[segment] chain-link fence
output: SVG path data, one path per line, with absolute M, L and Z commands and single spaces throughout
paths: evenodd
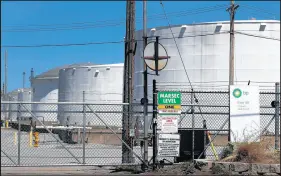
M 221 156 L 222 152 L 225 147 L 229 142 L 230 137 L 229 114 L 229 91 L 202 91 L 204 90 L 196 91 L 191 91 L 190 89 L 180 90 L 177 88 L 170 88 L 162 84 L 157 85 L 156 83 L 157 87 L 157 92 L 181 92 L 182 110 L 179 120 L 178 124 L 179 130 L 192 130 L 192 117 L 194 117 L 194 129 L 203 129 L 204 121 L 206 122 L 206 129 L 209 133 L 213 144 L 218 156 Z M 280 149 L 279 140 L 276 140 L 276 138 L 280 139 L 280 131 L 280 127 L 277 129 L 279 132 L 277 135 L 275 132 L 276 125 L 275 120 L 281 115 L 276 115 L 276 109 L 272 105 L 272 101 L 276 101 L 276 94 L 280 97 L 280 93 L 275 93 L 274 89 L 273 87 L 273 91 L 260 92 L 260 123 L 261 139 L 267 141 L 273 149 L 276 148 Z M 214 153 L 211 148 L 210 142 L 205 152 L 206 158 L 215 159 Z M 193 114 L 191 104 L 195 104 Z
M 1 113 L 17 113 L 16 118 L 10 119 L 8 128 L 4 127 L 1 128 L 1 165 L 27 165 L 31 166 L 46 165 L 69 165 L 73 164 L 100 165 L 118 165 L 122 164 L 122 153 L 126 152 L 131 154 L 133 162 L 128 164 L 138 164 L 142 163 L 141 149 L 137 142 L 130 146 L 126 145 L 122 139 L 122 119 L 124 114 L 123 109 L 128 104 L 94 104 L 72 103 L 47 103 L 1 102 L 1 105 L 12 105 L 18 108 L 10 110 L 1 109 Z M 132 121 L 132 125 L 131 129 L 135 129 L 133 133 L 132 140 L 137 141 L 135 134 L 139 135 L 136 123 L 137 119 L 142 116 L 142 105 L 131 105 L 131 109 L 130 116 Z M 3 120 L 3 126 L 7 125 Z M 36 107 L 36 111 L 32 110 Z
M 1 101 L 1 120 L 2 124 L 1 133 L 1 165 L 27 165 L 31 166 L 46 165 L 75 165 L 79 164 L 94 165 L 119 165 L 123 163 L 123 159 L 124 153 L 129 153 L 128 157 L 132 157 L 132 164 L 142 164 L 143 150 L 141 143 L 143 139 L 144 127 L 143 105 L 137 104 L 112 104 L 64 103 L 9 102 Z M 184 129 L 192 129 L 192 115 L 194 118 L 194 129 L 202 128 L 205 120 L 207 129 L 210 133 L 216 150 L 219 155 L 228 142 L 229 132 L 229 93 L 226 91 L 203 91 L 191 92 L 190 90 L 180 91 L 182 94 L 182 112 L 179 122 L 179 130 Z M 262 136 L 268 140 L 272 147 L 276 144 L 275 125 L 275 115 L 276 111 L 271 104 L 276 98 L 276 92 L 260 92 L 260 99 L 261 130 L 263 134 Z M 148 156 L 150 161 L 152 156 L 152 107 L 150 104 L 148 108 L 149 124 L 149 141 Z M 130 131 L 125 132 L 122 128 L 123 122 L 123 117 L 126 113 L 123 108 L 130 106 L 130 110 L 129 114 L 130 120 Z M 133 141 L 133 145 L 126 145 L 122 134 L 128 136 Z M 209 146 L 206 151 L 207 158 L 214 158 L 213 152 Z M 191 98 L 195 96 L 194 100 L 195 104 L 193 114 L 191 111 Z M 161 87 L 157 87 L 158 91 L 179 91 L 176 89 L 161 89 Z M 172 162 L 174 158 L 165 158 Z M 280 129 L 277 137 L 280 138 Z

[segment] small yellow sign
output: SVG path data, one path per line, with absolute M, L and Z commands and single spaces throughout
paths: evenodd
M 181 109 L 181 105 L 158 105 L 158 109 Z

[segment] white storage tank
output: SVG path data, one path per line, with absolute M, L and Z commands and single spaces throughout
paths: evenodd
M 37 76 L 33 79 L 32 80 L 32 100 L 33 102 L 44 103 L 48 102 L 51 103 L 57 103 L 58 99 L 58 75 L 56 71 L 56 69 L 54 69 L 42 74 Z M 57 112 L 56 114 L 57 109 L 57 105 L 55 104 L 48 105 L 44 104 L 32 104 L 32 111 L 36 117 L 42 120 L 49 121 L 57 121 Z
M 194 86 L 195 90 L 227 90 L 229 75 L 229 52 L 230 48 L 229 41 L 230 34 L 226 33 L 230 28 L 229 21 L 214 22 L 195 24 L 187 24 L 172 26 L 173 32 L 186 69 L 191 81 Z M 274 90 L 274 83 L 280 81 L 280 21 L 274 20 L 247 20 L 245 21 L 235 21 L 235 53 L 235 69 L 234 78 L 235 82 L 246 84 L 251 79 L 251 85 L 257 84 L 263 86 L 269 86 Z M 164 82 L 172 84 L 182 84 L 181 88 L 190 89 L 187 77 L 185 72 L 169 27 L 158 27 L 151 29 L 147 29 L 148 36 L 160 36 L 160 42 L 166 49 L 170 58 L 165 69 L 159 72 L 159 76 L 148 75 L 149 95 L 151 98 L 152 82 L 153 78 L 158 82 Z M 134 78 L 135 98 L 139 101 L 143 96 L 143 61 L 142 57 L 143 49 L 143 43 L 139 41 L 134 61 L 135 69 Z M 136 32 L 136 40 L 142 40 L 143 31 L 141 30 Z M 264 39 L 267 37 L 276 39 L 278 40 L 268 39 Z
M 201 90 L 210 91 L 228 90 L 229 72 L 229 65 L 230 35 L 228 32 L 230 28 L 229 21 L 212 22 L 196 24 L 185 24 L 172 26 L 173 33 L 178 46 L 177 48 L 170 30 L 169 26 L 157 27 L 147 30 L 148 37 L 155 36 L 160 36 L 159 41 L 166 49 L 170 58 L 165 69 L 159 72 L 159 76 L 148 75 L 148 92 L 149 102 L 152 103 L 152 81 L 154 78 L 158 82 L 166 82 L 162 86 L 158 86 L 159 90 L 190 90 L 189 83 L 181 60 L 178 51 L 179 50 L 181 55 L 187 72 L 195 91 Z M 280 21 L 274 20 L 247 20 L 243 21 L 235 21 L 235 49 L 234 78 L 235 84 L 242 84 L 246 85 L 250 79 L 252 85 L 259 85 L 262 90 L 269 90 L 274 91 L 274 83 L 280 81 Z M 141 98 L 143 98 L 143 43 L 139 41 L 137 47 L 134 63 L 134 100 L 139 103 Z M 209 96 L 201 96 L 199 100 L 202 105 L 210 100 Z M 143 31 L 141 30 L 136 32 L 136 40 L 143 40 Z M 222 104 L 221 100 L 211 99 L 210 101 Z M 184 104 L 190 103 L 190 99 L 182 99 Z M 224 102 L 228 103 L 227 97 Z
M 34 104 L 32 106 L 32 110 L 35 115 L 40 119 L 45 121 L 46 122 L 48 121 L 57 122 L 57 115 L 58 107 L 56 103 L 58 102 L 58 90 L 59 74 L 59 70 L 63 68 L 66 68 L 72 65 L 63 65 L 65 66 L 58 67 L 50 70 L 34 77 L 31 84 L 32 86 L 32 94 L 33 92 L 32 98 L 33 102 L 38 102 L 43 104 Z M 55 103 L 53 104 L 44 104 L 45 103 Z
M 11 121 L 17 121 L 17 117 L 18 105 L 16 104 L 6 104 L 5 107 L 8 111 L 7 116 L 8 114 L 8 119 Z M 5 101 L 13 102 L 17 102 L 18 100 L 18 96 L 20 89 L 15 89 L 17 90 L 14 90 L 8 93 L 4 96 Z
M 32 100 L 32 96 L 31 89 L 29 88 L 23 88 L 25 89 L 20 89 L 18 95 L 18 101 L 21 102 L 31 102 Z M 17 115 L 23 119 L 28 119 L 33 116 L 27 111 L 32 111 L 31 107 L 33 106 L 30 104 L 23 104 L 24 107 L 21 107 L 19 110 L 22 112 Z
M 122 103 L 123 81 L 123 64 L 110 64 L 108 65 L 98 65 L 78 66 L 65 68 L 60 70 L 59 77 L 59 102 L 83 102 L 83 91 L 85 91 L 85 102 L 90 103 L 98 104 L 107 103 Z M 71 125 L 82 125 L 83 121 L 82 106 L 60 105 L 59 108 L 59 120 L 62 125 L 70 124 Z M 112 126 L 116 126 L 121 127 L 122 121 L 122 113 L 116 113 L 111 115 L 110 113 L 100 113 L 99 115 L 104 119 L 106 123 Z M 118 111 L 122 112 L 122 105 L 116 106 L 96 105 L 98 106 L 92 106 L 95 110 L 102 111 Z M 92 113 L 87 115 L 86 123 L 95 126 L 104 126 L 104 124 L 96 117 Z M 66 111 L 77 111 L 80 113 L 70 113 Z
M 4 100 L 4 96 L 2 93 L 1 96 L 1 120 L 5 120 L 6 118 L 5 117 L 7 116 L 7 112 L 4 112 L 5 108 L 5 104 L 2 103 L 2 101 L 6 101 Z

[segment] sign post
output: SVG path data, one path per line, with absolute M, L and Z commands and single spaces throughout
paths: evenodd
M 158 118 L 161 133 L 158 136 L 158 156 L 167 157 L 179 157 L 180 151 L 180 135 L 176 133 L 178 133 L 178 122 L 179 116 L 181 113 L 181 93 L 179 92 L 170 92 L 166 91 L 168 92 L 158 92 L 157 97 L 158 95 L 157 101 L 158 99 L 158 108 L 159 120 Z
M 165 68 L 168 62 L 169 57 L 167 52 L 163 45 L 162 46 L 159 42 L 159 36 L 156 36 L 156 40 L 157 41 L 148 43 L 145 47 L 143 55 L 143 58 L 145 62 L 144 81 L 144 96 L 141 100 L 141 103 L 144 104 L 144 127 L 145 125 L 144 133 L 144 158 L 147 163 L 148 155 L 148 130 L 147 125 L 148 127 L 148 116 L 147 111 L 148 107 L 147 90 L 147 67 L 154 71 L 155 71 L 156 76 L 158 76 L 158 72 Z M 155 169 L 156 157 L 156 142 L 157 144 L 156 137 L 157 139 L 156 132 L 157 134 L 156 129 L 157 124 L 155 120 L 157 119 L 154 116 L 153 129 L 153 169 Z M 145 42 L 147 38 L 145 36 Z M 152 84 L 156 84 L 155 82 Z M 154 93 L 153 96 L 154 98 Z M 156 106 L 155 109 L 156 111 Z
M 260 114 L 259 91 L 259 86 L 240 86 L 234 85 L 230 87 L 230 116 L 231 142 L 252 142 L 257 139 L 259 139 L 260 133 Z

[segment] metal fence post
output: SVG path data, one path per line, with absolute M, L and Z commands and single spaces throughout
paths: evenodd
M 195 138 L 194 130 L 195 126 L 194 117 L 194 106 L 193 105 L 194 101 L 193 103 L 194 93 L 192 89 L 191 96 L 191 106 L 192 120 L 192 160 L 194 163 L 194 147 L 195 149 L 194 144 L 194 136 Z
M 85 161 L 85 145 L 86 131 L 86 116 L 85 101 L 85 91 L 83 91 L 83 164 L 87 163 Z
M 157 169 L 156 168 L 156 162 L 157 148 L 157 144 L 156 146 L 157 140 L 156 140 L 157 138 L 157 130 L 156 132 L 157 125 L 156 121 L 157 111 L 157 96 L 156 85 L 156 81 L 154 78 L 153 83 L 153 170 Z
M 148 163 L 148 123 L 149 125 L 148 121 L 148 117 L 147 113 L 144 113 L 144 155 L 143 155 L 145 163 L 146 163 L 147 166 Z M 144 167 L 143 169 L 145 170 L 148 169 Z M 145 166 L 145 165 L 146 164 L 142 165 Z
M 204 149 L 207 144 L 206 145 L 207 140 L 206 142 L 207 133 L 207 129 L 206 120 L 203 120 L 203 124 L 204 138 Z M 202 153 L 205 154 L 205 153 L 206 152 Z
M 20 154 L 21 140 L 21 120 L 20 116 L 21 112 L 21 106 L 22 105 L 18 104 L 18 113 L 19 111 L 18 116 L 18 164 L 20 167 Z
M 228 114 L 229 112 L 228 121 L 228 142 L 232 141 L 231 140 L 231 123 L 230 120 L 231 122 L 230 117 L 230 107 L 231 109 L 230 104 L 230 96 L 231 98 L 230 91 L 230 87 L 229 85 L 228 96 L 229 99 L 228 104 Z
M 280 115 L 279 117 L 280 99 L 280 85 L 277 81 L 277 83 L 275 83 L 275 104 L 276 102 L 275 107 L 275 150 L 278 150 L 279 148 L 279 128 L 280 126 L 279 119 Z
M 7 105 L 8 111 L 8 115 L 7 113 L 8 119 L 11 119 L 11 106 L 13 105 L 9 104 Z M 10 98 L 8 97 L 9 98 L 8 100 L 10 103 Z M 6 124 L 4 125 L 6 128 Z M 4 122 L 6 123 L 6 121 Z

